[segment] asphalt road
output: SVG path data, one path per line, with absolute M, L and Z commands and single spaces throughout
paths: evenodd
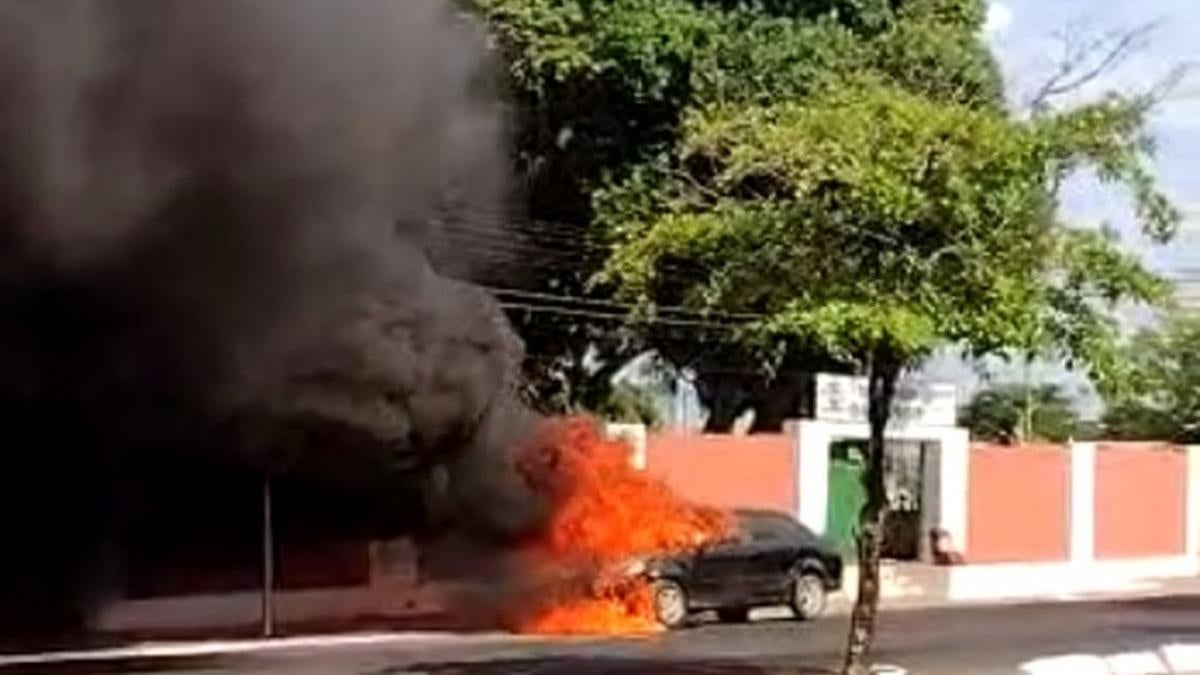
M 807 624 L 775 620 L 735 626 L 710 624 L 652 638 L 612 640 L 572 639 L 535 639 L 491 634 L 401 637 L 397 642 L 329 647 L 302 647 L 234 655 L 216 655 L 0 668 L 0 673 L 86 675 L 114 673 L 212 675 L 537 675 L 553 673 L 596 675 L 615 673 L 681 675 L 759 675 L 823 673 L 836 664 L 846 625 L 845 617 L 832 617 Z M 1141 600 L 1026 606 L 897 611 L 883 615 L 876 660 L 903 667 L 908 673 L 932 675 L 1014 675 L 1036 660 L 1076 654 L 1076 661 L 1040 672 L 1055 675 L 1132 675 L 1191 672 L 1174 666 L 1161 648 L 1175 644 L 1200 645 L 1200 595 Z

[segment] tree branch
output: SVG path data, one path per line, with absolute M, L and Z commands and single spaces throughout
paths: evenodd
M 1035 116 L 1048 110 L 1054 99 L 1079 90 L 1120 66 L 1133 55 L 1148 47 L 1151 35 L 1162 25 L 1162 20 L 1155 20 L 1124 31 L 1112 31 L 1099 36 L 1089 36 L 1077 26 L 1060 32 L 1058 36 L 1062 44 L 1062 54 L 1053 73 L 1037 90 L 1028 103 Z

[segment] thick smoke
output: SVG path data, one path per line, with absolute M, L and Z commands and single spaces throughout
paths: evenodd
M 0 565 L 0 620 L 27 625 L 38 611 L 49 622 L 74 609 L 103 567 L 111 522 L 121 519 L 125 468 L 145 457 L 200 457 L 253 471 L 289 471 L 331 492 L 386 500 L 396 483 L 420 484 L 419 517 L 426 523 L 491 515 L 476 522 L 504 532 L 518 529 L 536 514 L 509 470 L 504 449 L 521 436 L 526 416 L 510 397 L 520 346 L 489 296 L 432 270 L 423 251 L 447 215 L 503 212 L 505 161 L 502 117 L 482 31 L 439 0 L 5 0 L 0 6 L 0 407 L 6 421 L 0 524 L 6 552 Z M 443 262 L 458 276 L 470 273 L 472 261 L 453 257 Z

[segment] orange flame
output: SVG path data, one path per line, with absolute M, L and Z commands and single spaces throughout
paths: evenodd
M 521 612 L 516 625 L 521 632 L 589 634 L 641 634 L 657 631 L 650 586 L 642 579 L 606 580 L 601 572 L 639 555 L 687 551 L 727 533 L 733 521 L 723 512 L 691 504 L 673 493 L 666 484 L 630 466 L 630 449 L 626 443 L 602 438 L 594 421 L 582 417 L 547 421 L 520 455 L 519 466 L 530 486 L 547 496 L 553 511 L 543 535 L 532 544 L 530 554 L 549 565 L 593 575 L 587 582 L 560 582 Z
M 543 602 L 537 605 L 537 609 L 516 626 L 521 632 L 546 635 L 550 634 L 567 635 L 649 635 L 663 630 L 654 618 L 652 590 L 647 583 L 640 581 L 625 589 L 598 589 L 590 594 L 562 598 L 557 602 Z

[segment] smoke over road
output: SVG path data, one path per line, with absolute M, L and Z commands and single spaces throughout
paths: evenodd
M 76 611 L 105 571 L 111 521 L 120 517 L 123 471 L 140 457 L 203 456 L 256 471 L 285 466 L 340 494 L 386 496 L 393 478 L 421 477 L 420 518 L 472 522 L 499 531 L 517 531 L 538 515 L 536 500 L 527 499 L 505 453 L 524 432 L 527 416 L 511 397 L 521 346 L 488 295 L 433 271 L 423 253 L 439 218 L 458 211 L 496 214 L 504 211 L 506 167 L 503 118 L 482 32 L 439 0 L 8 0 L 0 4 L 0 408 L 4 421 L 3 476 L 0 480 L 0 634 L 12 626 L 59 622 Z M 471 259 L 445 260 L 456 276 L 470 273 Z

